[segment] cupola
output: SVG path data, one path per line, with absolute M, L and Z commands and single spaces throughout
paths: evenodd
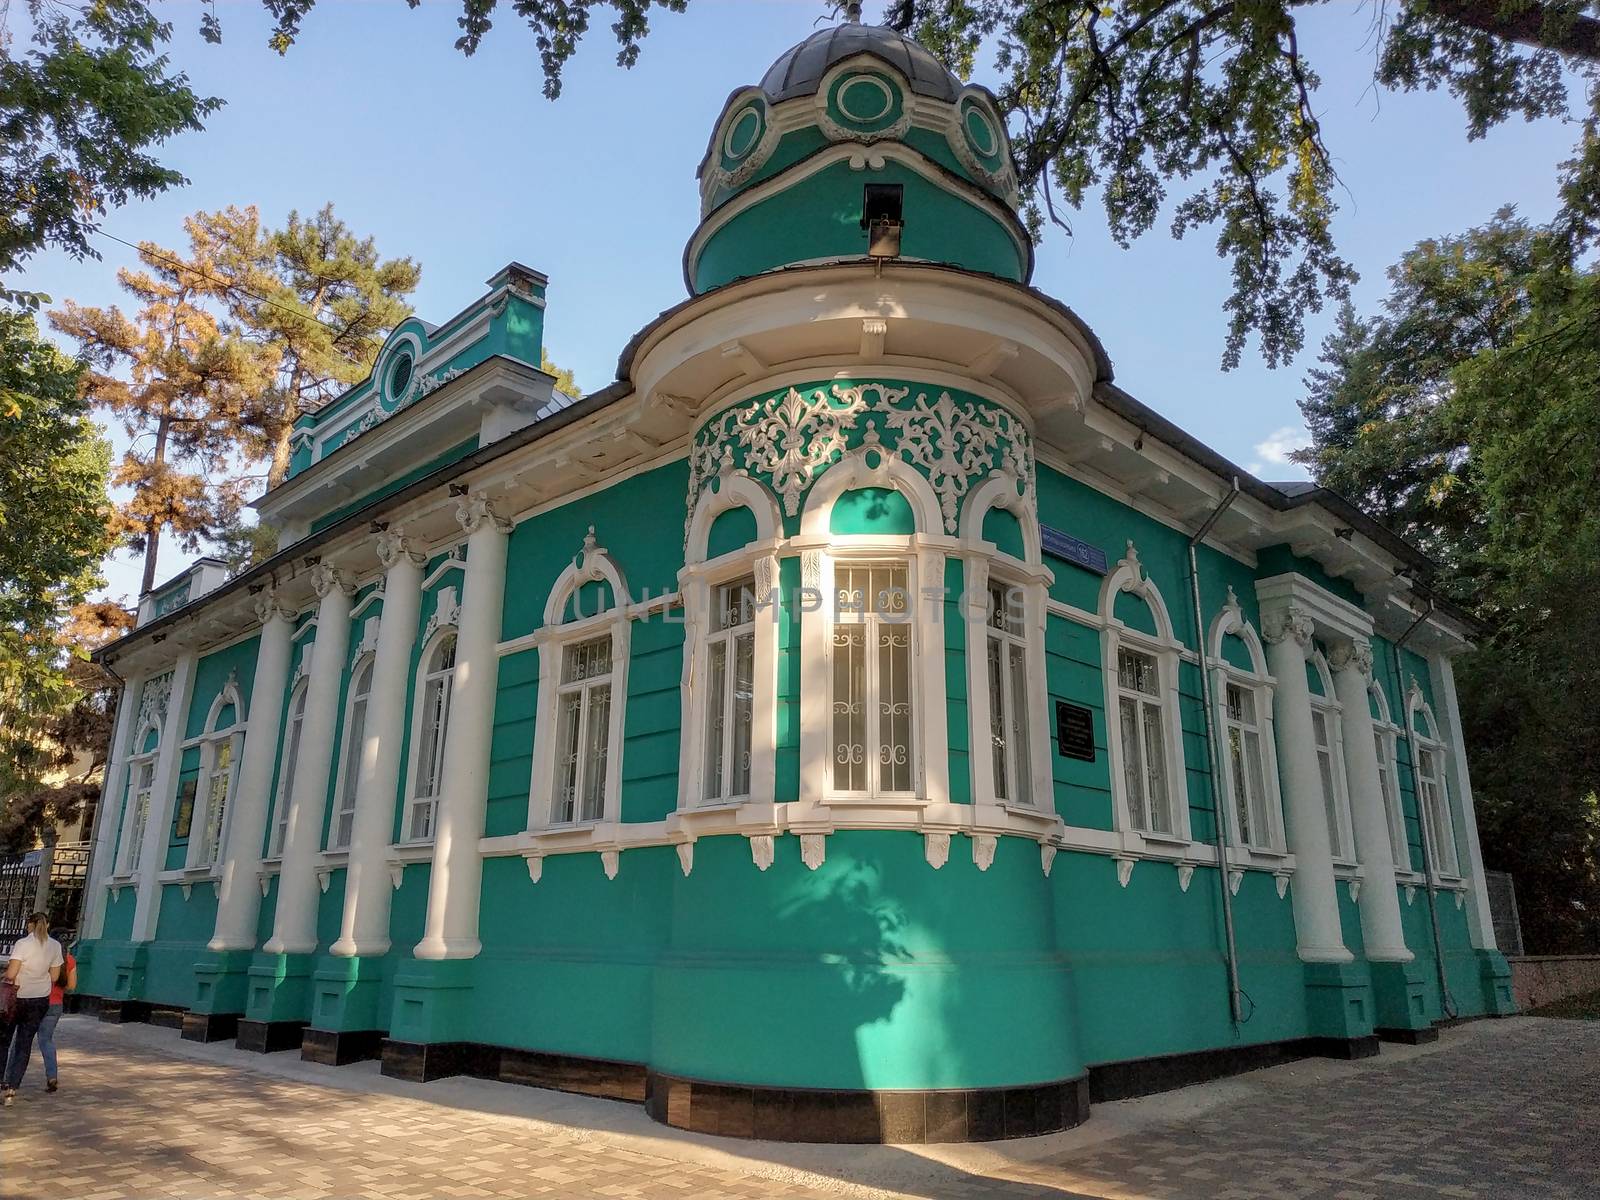
M 685 251 L 685 279 L 694 295 L 733 281 L 788 266 L 859 259 L 902 259 L 942 263 L 1025 283 L 1033 269 L 1031 239 L 1017 216 L 1018 182 L 1009 140 L 992 95 L 982 87 L 964 84 L 927 49 L 890 28 L 861 24 L 854 4 L 846 21 L 815 33 L 780 56 L 756 85 L 736 89 L 724 106 L 699 169 L 702 220 Z

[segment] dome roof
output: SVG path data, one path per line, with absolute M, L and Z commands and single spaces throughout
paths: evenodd
M 836 64 L 856 54 L 875 55 L 901 72 L 909 80 L 914 93 L 954 103 L 961 91 L 962 84 L 929 50 L 887 27 L 846 23 L 818 31 L 780 56 L 764 75 L 760 86 L 774 103 L 818 92 L 823 77 Z

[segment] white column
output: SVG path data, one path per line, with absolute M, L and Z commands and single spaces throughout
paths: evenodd
M 1290 605 L 1263 617 L 1263 638 L 1266 642 L 1269 666 L 1276 682 L 1274 697 L 1275 732 L 1285 805 L 1288 845 L 1297 860 L 1292 890 L 1299 958 L 1309 962 L 1348 962 L 1354 958 L 1343 943 L 1320 772 L 1317 761 L 1308 682 L 1305 663 L 1314 628 L 1311 619 Z
M 425 558 L 398 529 L 379 534 L 376 553 L 385 569 L 382 609 L 366 717 L 364 744 L 347 752 L 361 754 L 347 872 L 341 934 L 329 950 L 337 956 L 382 955 L 390 948 L 388 929 L 392 890 L 386 861 L 391 840 L 406 718 L 406 700 L 419 612 Z
M 319 890 L 317 877 L 334 739 L 340 720 L 339 703 L 348 650 L 352 588 L 338 570 L 321 563 L 312 570 L 311 581 L 319 600 L 312 664 L 282 858 L 273 935 L 262 948 L 272 954 L 300 954 L 314 952 Z
M 1469 884 L 1467 911 L 1470 937 L 1474 947 L 1486 950 L 1498 950 L 1492 914 L 1488 899 L 1482 854 L 1460 717 L 1452 662 L 1444 654 L 1434 653 L 1428 658 L 1432 689 L 1439 709 L 1435 714 L 1443 726 L 1440 731 L 1446 743 L 1446 766 L 1450 791 L 1458 806 L 1455 822 L 1459 857 Z
M 99 938 L 103 932 L 105 901 L 104 881 L 114 868 L 118 833 L 126 803 L 127 762 L 135 717 L 134 701 L 139 697 L 145 677 L 130 677 L 125 682 L 118 705 L 100 799 L 96 811 L 89 881 L 83 900 L 83 936 L 85 940 Z
M 165 714 L 161 722 L 161 738 L 153 781 L 151 801 L 140 854 L 132 937 L 135 942 L 153 940 L 161 907 L 159 875 L 165 870 L 166 853 L 171 830 L 186 723 L 198 655 L 190 651 L 182 653 L 175 666 Z
M 248 730 L 235 784 L 227 840 L 220 869 L 219 900 L 213 937 L 208 946 L 211 951 L 246 950 L 255 947 L 260 901 L 258 877 L 274 772 L 278 757 L 282 714 L 289 674 L 295 613 L 282 607 L 273 591 L 259 592 L 253 604 L 261 626 L 256 664 L 248 711 Z
M 436 827 L 425 935 L 413 952 L 420 959 L 470 958 L 479 954 L 478 921 L 482 864 L 479 842 L 483 836 L 490 748 L 495 701 L 509 523 L 497 516 L 481 493 L 462 500 L 457 516 L 468 536 L 465 575 L 459 619 L 450 713 L 443 766 L 444 782 Z M 616 696 L 612 703 L 623 704 L 624 697 Z
M 1373 658 L 1369 641 L 1336 643 L 1328 653 L 1336 694 L 1342 708 L 1344 754 L 1357 853 L 1364 877 L 1359 906 L 1366 957 L 1370 960 L 1406 962 L 1414 957 L 1405 944 L 1394 867 L 1394 853 L 1380 776 L 1368 689 Z

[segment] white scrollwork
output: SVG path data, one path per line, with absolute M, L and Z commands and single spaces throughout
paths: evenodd
M 603 869 L 607 879 L 614 880 L 618 874 L 620 863 L 620 853 L 616 850 L 603 850 L 600 856 Z
M 826 849 L 826 838 L 824 834 L 816 833 L 808 833 L 800 835 L 802 861 L 807 868 L 814 871 L 818 869 L 825 861 Z
M 926 860 L 933 869 L 937 870 L 943 867 L 948 859 L 951 838 L 949 833 L 928 832 L 924 835 Z
M 425 625 L 421 642 L 426 645 L 433 636 L 440 628 L 455 627 L 459 625 L 460 605 L 456 589 L 451 585 L 439 589 L 434 610 Z
M 485 494 L 480 491 L 461 498 L 458 503 L 456 515 L 458 523 L 466 535 L 471 536 L 487 522 L 492 524 L 501 534 L 509 534 L 513 525 L 498 514 Z
M 818 388 L 807 397 L 793 387 L 754 411 L 735 415 L 733 432 L 746 452 L 747 468 L 770 475 L 773 490 L 783 497 L 786 515 L 793 516 L 799 512 L 799 499 L 816 475 L 847 448 L 847 434 L 866 407 L 864 392 L 875 389 L 881 399 L 891 394 L 903 397 L 908 389 L 891 389 L 877 383 L 848 388 L 832 387 L 832 396 Z
M 336 588 L 348 595 L 353 594 L 355 590 L 354 585 L 342 571 L 325 563 L 319 562 L 311 568 L 310 575 L 311 586 L 319 600 L 325 597 Z
M 948 392 L 944 392 L 930 405 L 925 394 L 919 394 L 910 409 L 898 409 L 883 396 L 873 408 L 884 415 L 887 426 L 898 434 L 896 451 L 908 461 L 924 470 L 938 495 L 947 532 L 954 533 L 957 528 L 959 506 L 975 477 L 989 472 L 999 436 L 993 422 L 982 420 L 979 414 L 989 412 L 970 402 L 957 403 Z
M 1286 897 L 1290 882 L 1290 876 L 1285 872 L 1279 872 L 1274 875 L 1277 894 L 1280 901 Z
M 1358 903 L 1362 889 L 1362 880 L 1353 878 L 1348 881 L 1348 888 L 1350 899 L 1352 903 Z
M 526 859 L 526 866 L 531 883 L 537 884 L 542 879 L 543 863 L 543 855 L 529 855 Z
M 987 871 L 993 863 L 997 847 L 998 840 L 995 835 L 984 835 L 980 834 L 971 838 L 972 844 L 973 860 L 979 871 Z
M 139 713 L 139 725 L 141 729 L 164 720 L 169 702 L 174 675 L 170 672 L 146 683 L 141 694 Z
M 749 839 L 753 864 L 763 872 L 770 868 L 774 860 L 775 852 L 775 839 L 773 835 L 751 835 Z
M 1185 863 L 1177 866 L 1177 875 L 1180 891 L 1186 893 L 1192 881 L 1195 868 L 1192 864 Z
M 282 604 L 277 593 L 269 588 L 256 595 L 252 601 L 252 607 L 258 622 L 264 625 L 274 618 L 292 620 L 295 615 L 293 610 Z
M 1241 870 L 1233 870 L 1229 872 L 1228 881 L 1229 890 L 1232 895 L 1237 896 L 1244 877 L 1244 872 Z
M 1335 643 L 1328 649 L 1328 664 L 1335 673 L 1349 669 L 1355 669 L 1364 680 L 1370 680 L 1374 658 L 1371 643 L 1363 639 Z
M 687 877 L 692 873 L 694 856 L 694 844 L 693 840 L 678 843 L 676 851 L 683 877 Z
M 1115 856 L 1114 861 L 1116 865 L 1116 873 L 1119 886 L 1126 888 L 1129 884 L 1136 860 L 1131 857 Z
M 1263 614 L 1261 634 L 1263 640 L 1269 644 L 1278 644 L 1290 638 L 1303 649 L 1310 646 L 1315 628 L 1313 620 L 1301 610 L 1291 605 L 1275 612 Z
M 1056 846 L 1048 842 L 1043 842 L 1040 846 L 1041 869 L 1044 877 L 1049 878 L 1058 851 Z
M 382 568 L 386 571 L 405 558 L 417 567 L 426 563 L 426 555 L 417 549 L 413 540 L 407 536 L 399 528 L 384 530 L 377 534 L 375 541 L 376 555 Z

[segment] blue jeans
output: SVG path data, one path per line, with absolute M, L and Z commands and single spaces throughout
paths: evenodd
M 49 1009 L 49 1000 L 47 996 L 19 1000 L 16 1004 L 15 1022 L 4 1074 L 4 1087 L 13 1090 L 20 1086 L 30 1058 L 34 1039 Z
M 54 1036 L 57 1025 L 63 1012 L 63 1004 L 53 1003 L 48 1006 L 46 1014 L 41 1022 L 38 1033 L 38 1040 L 47 1080 L 55 1080 L 58 1076 L 58 1064 Z

